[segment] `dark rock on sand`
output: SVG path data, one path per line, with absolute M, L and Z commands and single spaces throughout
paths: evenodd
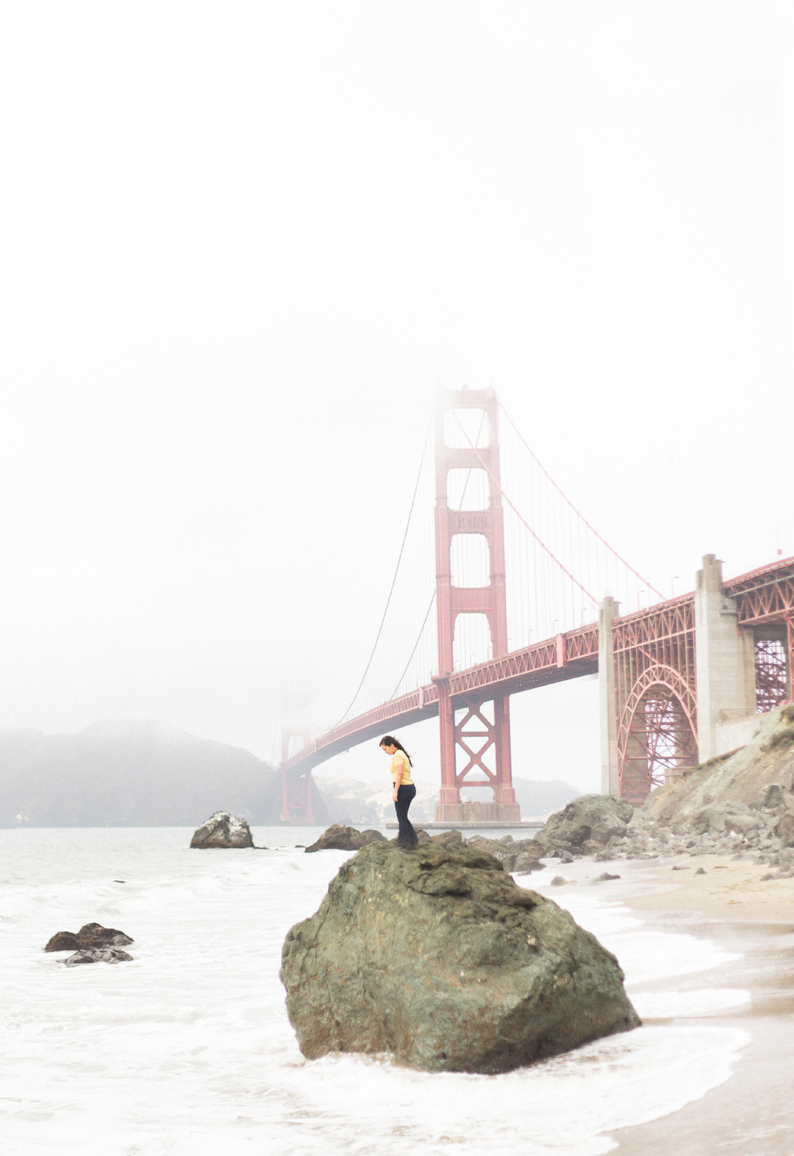
M 287 991 L 287 1009 L 303 1054 L 312 1059 L 331 1052 L 393 1053 L 398 1062 L 425 1071 L 503 1072 L 573 1048 L 590 1040 L 636 1027 L 640 1022 L 623 989 L 623 974 L 615 958 L 554 902 L 517 885 L 494 858 L 468 846 L 453 850 L 426 844 L 404 852 L 385 840 L 366 847 L 342 866 L 315 916 L 292 927 L 283 945 L 281 977 Z
M 85 950 L 109 947 L 121 947 L 134 943 L 133 939 L 120 930 L 106 927 L 94 922 L 84 925 L 77 934 L 65 931 L 57 933 L 48 942 L 44 948 L 45 952 Z
M 557 847 L 565 851 L 580 849 L 588 853 L 595 853 L 614 838 L 621 839 L 625 837 L 634 812 L 632 805 L 625 800 L 618 800 L 606 795 L 589 794 L 581 796 L 571 802 L 561 811 L 549 817 L 534 840 L 543 847 L 553 849 Z
M 306 852 L 315 852 L 326 849 L 350 851 L 356 851 L 375 842 L 386 842 L 384 836 L 376 830 L 370 830 L 360 831 L 355 828 L 338 824 L 334 824 L 330 827 L 311 845 L 305 848 Z
M 134 958 L 124 951 L 117 948 L 105 947 L 106 948 L 85 949 L 79 951 L 62 962 L 68 967 L 72 967 L 102 961 L 112 964 L 116 964 L 123 961 L 129 961 Z
M 234 817 L 227 812 L 217 811 L 195 831 L 190 844 L 190 848 L 252 848 L 254 844 L 249 825 L 245 819 Z

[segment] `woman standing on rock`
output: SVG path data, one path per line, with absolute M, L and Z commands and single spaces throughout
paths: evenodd
M 408 809 L 416 794 L 416 789 L 411 774 L 412 764 L 409 756 L 400 742 L 394 736 L 388 735 L 382 738 L 379 745 L 388 754 L 392 756 L 390 770 L 393 781 L 393 798 L 399 826 L 397 845 L 402 848 L 409 848 L 418 844 L 418 838 L 414 829 L 408 818 Z

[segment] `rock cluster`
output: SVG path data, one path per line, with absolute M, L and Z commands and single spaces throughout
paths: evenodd
M 123 961 L 129 961 L 134 958 L 122 949 L 106 947 L 106 948 L 79 951 L 62 962 L 68 967 L 72 967 L 102 961 L 112 964 L 116 964 Z
M 332 1052 L 392 1053 L 399 1062 L 426 1071 L 503 1072 L 640 1024 L 623 988 L 623 975 L 615 958 L 552 901 L 518 886 L 493 857 L 472 847 L 447 848 L 428 842 L 406 852 L 383 840 L 366 846 L 342 866 L 315 916 L 291 928 L 283 947 L 281 977 L 287 992 L 287 1009 L 303 1053 L 311 1059 Z
M 542 868 L 543 864 L 539 860 L 544 849 L 533 839 L 515 840 L 509 834 L 498 840 L 477 836 L 464 840 L 459 830 L 446 830 L 432 836 L 420 828 L 418 835 L 420 845 L 433 844 L 452 849 L 468 845 L 492 855 L 501 862 L 505 870 L 511 873 L 526 874 Z M 352 827 L 334 824 L 325 831 L 306 851 L 315 852 L 328 849 L 350 851 L 357 851 L 371 843 L 388 841 L 377 829 L 360 831 Z
M 333 850 L 356 851 L 367 845 L 376 842 L 386 842 L 385 837 L 379 832 L 375 830 L 359 831 L 355 828 L 338 824 L 333 824 L 311 845 L 305 848 L 306 852 L 316 852 L 322 850 Z
M 234 817 L 229 812 L 217 811 L 195 831 L 190 844 L 190 848 L 252 848 L 254 844 L 249 825 L 245 819 Z
M 107 928 L 97 923 L 90 923 L 85 925 L 76 933 L 65 931 L 58 932 L 49 940 L 44 949 L 45 952 L 66 951 L 82 951 L 99 950 L 107 948 L 120 948 L 135 942 L 132 938 L 117 929 Z
M 794 838 L 787 811 L 780 814 L 776 808 L 751 808 L 739 803 L 731 802 L 720 804 L 706 804 L 696 815 L 691 826 L 682 823 L 671 826 L 651 815 L 642 815 L 632 828 L 629 836 L 618 845 L 612 845 L 596 855 L 596 859 L 645 859 L 686 854 L 693 856 L 706 855 L 730 855 L 780 867 L 780 874 L 794 874 Z

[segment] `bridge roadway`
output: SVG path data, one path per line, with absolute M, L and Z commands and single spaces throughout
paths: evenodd
M 484 703 L 493 697 L 598 673 L 599 625 L 592 623 L 447 676 L 447 681 L 454 709 L 463 708 L 467 702 Z M 304 775 L 316 766 L 338 754 L 385 733 L 438 715 L 438 678 L 426 686 L 381 705 L 334 728 L 291 757 L 282 767 L 291 777 Z M 794 558 L 784 558 L 723 583 L 723 594 L 735 600 L 739 626 L 744 628 L 787 623 L 791 633 L 794 629 Z M 650 652 L 651 646 L 689 637 L 694 646 L 694 595 L 693 591 L 613 620 L 616 651 L 622 646 L 636 653 Z M 789 653 L 794 656 L 794 633 L 789 634 Z
M 496 693 L 509 694 L 594 673 L 598 671 L 598 624 L 588 625 L 452 674 L 447 679 L 454 709 L 463 707 L 467 701 L 486 702 Z M 310 744 L 284 763 L 283 767 L 288 773 L 301 774 L 352 747 L 379 737 L 388 731 L 438 716 L 438 679 L 429 684 L 390 701 L 338 726 Z

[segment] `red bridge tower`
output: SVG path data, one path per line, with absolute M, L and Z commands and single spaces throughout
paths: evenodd
M 453 647 L 459 615 L 485 614 L 490 632 L 493 659 L 508 653 L 505 583 L 505 559 L 498 435 L 498 402 L 494 389 L 474 391 L 439 391 L 436 410 L 436 495 L 435 520 L 438 651 L 438 685 L 442 785 L 436 810 L 436 821 L 520 821 L 511 775 L 509 697 L 492 691 L 470 696 L 450 697 L 448 680 L 453 671 Z M 483 587 L 452 585 L 452 550 L 454 537 L 461 535 L 482 535 L 488 548 L 489 582 Z M 459 469 L 477 471 L 487 479 L 488 504 L 477 510 L 452 509 L 449 505 L 449 473 Z M 464 426 L 454 411 L 467 409 L 484 412 L 481 429 L 488 428 L 485 446 L 465 434 Z M 494 802 L 462 804 L 460 788 L 493 787 Z M 462 446 L 449 446 L 447 435 L 457 428 Z M 485 486 L 474 489 L 484 493 Z

